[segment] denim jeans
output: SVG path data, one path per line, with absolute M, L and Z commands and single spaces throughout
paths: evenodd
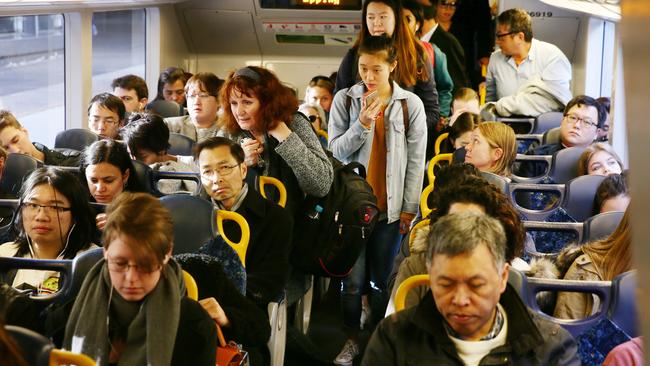
M 386 219 L 378 221 L 365 248 L 363 249 L 350 274 L 342 280 L 341 289 L 341 299 L 344 322 L 345 326 L 352 330 L 358 330 L 360 326 L 361 306 L 361 297 L 365 284 L 369 281 L 369 296 L 372 315 L 373 325 L 383 318 L 389 297 L 389 292 L 387 288 L 387 279 L 392 267 L 393 261 L 399 247 L 401 236 L 399 232 L 399 221 L 388 224 Z

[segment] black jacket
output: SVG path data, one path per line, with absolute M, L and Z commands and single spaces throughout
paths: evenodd
M 447 64 L 448 70 L 453 81 L 454 87 L 453 92 L 455 93 L 460 87 L 471 87 L 465 65 L 466 63 L 464 50 L 459 41 L 451 34 L 438 25 L 431 37 L 429 42 L 439 47 L 444 52 L 447 57 Z
M 33 143 L 34 147 L 45 155 L 43 164 L 47 165 L 58 166 L 67 166 L 74 167 L 79 166 L 80 161 L 81 157 L 81 153 L 76 151 L 70 151 L 65 154 L 61 152 L 50 149 L 43 145 L 39 143 Z
M 199 365 L 214 366 L 216 360 L 217 334 L 214 321 L 202 307 L 199 303 L 184 296 L 181 301 L 180 318 L 173 352 L 171 365 Z
M 464 365 L 443 326 L 444 319 L 437 309 L 430 290 L 417 307 L 407 309 L 382 320 L 373 334 L 366 349 L 362 364 L 375 366 L 388 365 Z M 494 349 L 480 361 L 480 365 L 581 365 L 577 353 L 577 345 L 569 333 L 558 325 L 529 312 L 512 287 L 509 284 L 506 290 L 501 296 L 500 301 L 507 315 L 507 344 Z

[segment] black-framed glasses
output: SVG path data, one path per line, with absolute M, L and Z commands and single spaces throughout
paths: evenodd
M 159 265 L 146 265 L 130 264 L 126 261 L 118 260 L 114 260 L 108 259 L 107 262 L 109 271 L 119 273 L 126 273 L 131 267 L 138 273 L 147 275 L 152 273 L 158 270 L 163 266 Z
M 237 164 L 229 165 L 224 165 L 220 166 L 215 169 L 206 169 L 201 171 L 201 176 L 205 178 L 211 178 L 215 176 L 215 174 L 217 174 L 222 177 L 227 176 L 233 172 L 235 168 L 239 166 L 240 165 L 238 162 Z
M 43 209 L 46 214 L 49 215 L 56 213 L 60 214 L 64 212 L 71 211 L 71 207 L 65 207 L 54 205 L 43 205 L 32 202 L 23 202 L 21 206 L 25 213 L 26 214 L 31 215 L 37 213 L 39 209 Z
M 314 122 L 319 119 L 321 118 L 317 115 L 310 115 L 306 118 L 310 119 L 308 120 L 313 123 Z
M 568 122 L 572 124 L 576 125 L 579 123 L 583 125 L 585 125 L 593 127 L 598 127 L 598 124 L 587 119 L 584 119 L 571 114 L 566 114 L 565 116 Z
M 509 32 L 500 34 L 498 33 L 495 34 L 496 39 L 500 39 L 506 36 L 511 35 L 512 35 L 520 32 L 516 31 L 511 31 Z

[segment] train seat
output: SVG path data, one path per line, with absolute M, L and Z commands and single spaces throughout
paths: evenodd
M 554 128 L 559 128 L 561 124 L 563 117 L 563 112 L 546 112 L 536 117 L 534 127 L 532 131 L 533 134 L 543 134 L 550 130 Z
M 164 118 L 181 116 L 185 114 L 183 107 L 175 102 L 171 101 L 160 100 L 156 100 L 147 104 L 145 109 L 150 112 L 157 114 Z
M 9 154 L 6 160 L 4 169 L 0 183 L 0 189 L 9 194 L 15 197 L 18 197 L 24 180 L 30 173 L 42 165 L 43 164 L 36 159 L 26 154 Z
M 98 135 L 87 129 L 76 129 L 70 129 L 59 132 L 55 138 L 54 149 L 70 149 L 79 151 L 83 151 L 88 146 L 100 139 Z
M 176 133 L 170 133 L 169 140 L 170 147 L 168 151 L 169 154 L 173 155 L 192 156 L 192 151 L 195 141 L 188 137 L 184 135 Z
M 80 366 L 94 366 L 95 362 L 87 356 L 62 350 L 55 349 L 49 339 L 31 330 L 16 326 L 6 325 L 5 329 L 9 335 L 17 344 L 22 351 L 22 355 L 27 364 L 34 366 L 54 366 L 72 364 Z
M 560 143 L 560 127 L 556 127 L 550 129 L 543 133 L 542 143 L 543 145 L 550 144 L 555 144 Z

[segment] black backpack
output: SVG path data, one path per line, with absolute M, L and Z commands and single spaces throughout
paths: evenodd
M 348 275 L 368 240 L 378 219 L 377 201 L 372 189 L 365 179 L 365 168 L 359 163 L 355 162 L 345 165 L 332 156 L 330 151 L 326 151 L 334 170 L 334 178 L 329 193 L 324 197 L 307 196 L 295 219 L 293 240 L 294 246 L 290 257 L 292 265 L 304 272 L 326 277 L 344 277 Z

